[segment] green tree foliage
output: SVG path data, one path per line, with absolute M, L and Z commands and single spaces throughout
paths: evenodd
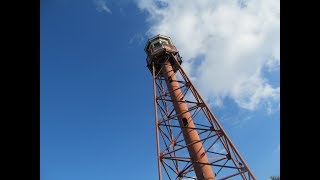
M 280 180 L 280 176 L 270 176 L 270 179 L 273 180 Z

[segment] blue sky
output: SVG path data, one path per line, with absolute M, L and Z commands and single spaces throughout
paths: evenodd
M 184 61 L 183 65 L 219 120 L 257 178 L 266 180 L 269 176 L 280 174 L 279 75 L 278 39 L 271 39 L 278 36 L 277 16 L 273 12 L 277 3 L 265 4 L 254 1 L 241 1 L 241 8 L 237 9 L 238 1 L 211 1 L 217 4 L 207 1 L 194 5 L 192 1 L 185 1 L 183 6 L 177 1 L 131 1 L 57 0 L 53 1 L 41 0 L 40 5 L 40 159 L 40 179 L 48 180 L 157 179 L 157 166 L 153 107 L 152 80 L 151 75 L 146 66 L 144 48 L 147 39 L 159 33 L 170 36 L 179 50 Z M 244 21 L 236 21 L 235 16 Z M 209 13 L 203 15 L 197 11 Z M 257 23 L 262 19 L 263 25 Z M 185 8 L 184 12 L 178 8 Z M 169 13 L 173 20 L 169 20 Z M 263 7 L 263 11 L 258 9 Z

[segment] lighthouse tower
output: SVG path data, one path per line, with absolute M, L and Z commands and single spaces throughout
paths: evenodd
M 153 78 L 155 118 L 157 153 L 159 180 L 166 179 L 192 179 L 203 180 L 226 179 L 256 179 L 219 122 L 211 111 L 208 106 L 200 95 L 181 66 L 182 60 L 177 49 L 168 36 L 158 35 L 149 39 L 145 47 L 147 66 L 151 73 Z

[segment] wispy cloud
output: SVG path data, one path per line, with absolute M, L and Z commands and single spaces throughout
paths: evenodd
M 135 34 L 130 38 L 128 43 L 131 45 L 135 43 L 139 44 L 139 45 L 143 43 L 144 38 L 142 34 L 138 33 L 139 34 Z
M 112 14 L 111 10 L 110 9 L 106 4 L 106 0 L 94 0 L 94 2 L 96 6 L 97 11 L 102 12 L 104 11 L 110 14 Z
M 280 152 L 280 144 L 278 144 L 278 145 L 274 151 L 276 153 Z
M 226 125 L 231 126 L 229 127 L 240 129 L 247 126 L 244 126 L 251 120 L 253 119 L 254 115 L 251 114 L 250 111 L 249 111 L 245 109 L 235 109 L 236 105 L 228 103 L 227 102 L 225 107 L 224 105 L 222 108 L 219 108 L 219 111 L 215 111 L 216 115 L 219 116 L 219 120 Z
M 233 99 L 240 107 L 250 110 L 254 110 L 258 108 L 260 104 L 265 104 L 269 113 L 273 112 L 270 107 L 279 108 L 280 85 L 272 85 L 267 81 L 270 79 L 261 72 L 266 68 L 275 73 L 279 74 L 280 58 L 280 0 L 274 0 L 263 1 L 257 0 L 203 0 L 199 1 L 189 0 L 180 1 L 176 0 L 137 0 L 138 7 L 142 10 L 146 10 L 149 14 L 147 21 L 150 25 L 147 35 L 152 36 L 158 34 L 162 34 L 170 36 L 182 55 L 184 60 L 183 66 L 187 72 L 191 77 L 199 90 L 208 101 L 216 105 L 222 105 L 224 98 L 229 97 Z

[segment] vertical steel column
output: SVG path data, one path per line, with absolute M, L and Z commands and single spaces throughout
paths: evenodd
M 204 149 L 199 136 L 196 130 L 191 128 L 195 128 L 192 118 L 188 110 L 188 107 L 185 101 L 178 82 L 171 64 L 169 61 L 163 63 L 162 73 L 166 80 L 166 83 L 170 93 L 171 98 L 172 98 L 175 111 L 178 116 L 180 127 L 182 128 L 182 132 L 187 146 L 188 151 L 193 162 L 199 162 L 197 163 L 192 163 L 198 180 L 214 180 L 215 178 L 214 174 L 210 165 Z
M 153 82 L 153 86 L 154 92 L 153 90 L 154 98 L 154 107 L 155 119 L 156 135 L 157 154 L 158 166 L 158 175 L 159 180 L 162 180 L 161 167 L 160 161 L 161 161 L 160 157 L 160 153 L 159 136 L 158 128 L 159 128 L 158 122 L 158 118 L 156 99 L 156 83 L 155 70 L 154 63 L 152 63 L 152 68 Z

